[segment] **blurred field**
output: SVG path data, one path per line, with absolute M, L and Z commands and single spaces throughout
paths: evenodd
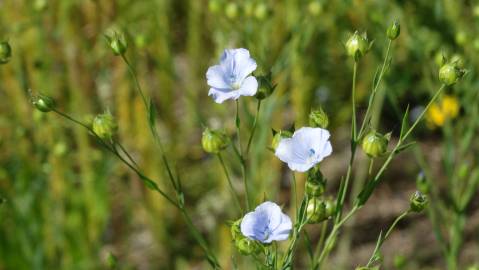
M 286 206 L 290 204 L 290 172 L 266 149 L 271 139 L 271 130 L 305 125 L 310 108 L 321 105 L 330 116 L 334 155 L 322 165 L 331 189 L 335 190 L 349 159 L 350 94 L 352 63 L 346 56 L 342 45 L 354 30 L 366 31 L 375 42 L 371 51 L 360 64 L 358 82 L 359 113 L 364 113 L 374 73 L 382 61 L 387 43 L 385 29 L 395 18 L 401 22 L 401 34 L 393 46 L 393 61 L 381 87 L 382 106 L 378 106 L 373 121 L 380 131 L 397 133 L 400 128 L 400 114 L 409 103 L 412 109 L 424 104 L 439 84 L 437 80 L 438 57 L 458 53 L 470 71 L 464 83 L 447 91 L 459 100 L 459 118 L 477 103 L 473 93 L 478 91 L 477 69 L 479 8 L 470 1 L 445 0 L 387 1 L 380 0 L 362 1 L 245 0 L 241 1 L 173 0 L 0 0 L 0 39 L 8 40 L 14 50 L 10 62 L 0 67 L 0 199 L 4 200 L 0 207 L 0 269 L 106 269 L 105 258 L 109 251 L 118 257 L 121 269 L 208 269 L 200 248 L 188 233 L 179 213 L 160 197 L 147 190 L 129 170 L 101 149 L 87 133 L 53 114 L 41 114 L 30 106 L 27 89 L 41 91 L 55 98 L 60 109 L 86 121 L 96 114 L 109 109 L 118 120 L 119 137 L 148 175 L 170 190 L 160 158 L 149 133 L 143 104 L 121 59 L 113 55 L 102 34 L 114 27 L 125 31 L 129 45 L 127 55 L 138 72 L 142 86 L 157 104 L 160 132 L 168 153 L 183 181 L 189 211 L 218 254 L 222 265 L 231 269 L 231 256 L 237 258 L 242 269 L 248 269 L 248 260 L 240 260 L 232 245 L 227 222 L 238 218 L 224 176 L 216 159 L 203 152 L 200 142 L 203 126 L 225 127 L 229 134 L 234 134 L 234 102 L 217 105 L 207 96 L 206 69 L 216 61 L 224 48 L 247 47 L 259 64 L 258 73 L 272 71 L 278 89 L 263 105 L 250 159 L 249 173 L 253 182 L 256 202 L 266 197 Z M 387 172 L 384 183 L 344 233 L 327 269 L 350 269 L 368 259 L 378 234 L 407 206 L 421 162 L 428 164 L 433 181 L 443 193 L 447 177 L 442 147 L 447 141 L 442 131 L 423 124 L 416 133 L 419 143 L 416 148 L 401 155 Z M 385 269 L 447 269 L 426 215 L 415 215 L 404 220 L 384 247 Z M 465 225 L 465 242 L 461 249 L 460 270 L 479 261 L 477 199 L 466 210 L 471 217 Z M 225 157 L 238 190 L 242 188 L 240 169 L 229 149 Z M 244 99 L 242 110 L 244 127 L 251 126 L 256 103 L 253 99 Z M 468 165 L 477 167 L 478 142 L 474 139 L 467 149 Z M 368 162 L 361 152 L 354 181 L 359 182 L 367 172 Z M 307 266 L 306 250 L 300 245 L 298 270 Z M 320 228 L 311 225 L 307 228 L 313 240 L 317 240 Z

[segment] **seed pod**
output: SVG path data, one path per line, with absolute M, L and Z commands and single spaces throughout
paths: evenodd
M 400 25 L 398 21 L 396 21 L 388 27 L 387 31 L 387 35 L 390 40 L 394 40 L 399 36 L 400 32 Z
M 208 128 L 206 128 L 203 133 L 202 138 L 202 146 L 205 151 L 204 152 L 217 154 L 228 146 L 228 137 L 222 132 L 218 130 L 212 130 Z
M 346 44 L 346 48 L 347 54 L 351 57 L 356 61 L 357 61 L 369 51 L 370 45 L 370 44 L 365 33 L 361 35 L 356 31 L 349 39 Z
M 374 158 L 378 157 L 384 154 L 387 150 L 387 148 L 389 140 L 389 136 L 387 135 L 381 135 L 381 134 L 374 131 L 372 131 L 363 138 L 362 143 L 362 148 L 363 150 L 369 157 Z
M 112 35 L 106 35 L 106 40 L 107 38 L 110 47 L 115 55 L 123 55 L 127 52 L 128 44 L 125 37 L 123 33 L 116 31 L 114 31 Z
M 92 124 L 92 128 L 96 135 L 102 139 L 107 140 L 111 140 L 114 135 L 116 134 L 118 127 L 111 113 L 107 112 L 106 113 L 97 115 L 94 119 Z
M 423 194 L 419 191 L 416 191 L 412 196 L 410 200 L 410 210 L 418 213 L 424 210 L 428 203 L 427 196 Z
M 455 64 L 453 63 L 446 63 L 440 68 L 439 73 L 439 80 L 444 84 L 448 86 L 449 86 L 453 85 L 463 77 L 466 71 L 460 68 Z
M 257 92 L 255 96 L 258 100 L 262 100 L 268 97 L 273 93 L 276 86 L 272 84 L 271 72 L 266 75 L 257 77 L 258 83 L 258 88 Z
M 231 235 L 235 245 L 239 252 L 244 255 L 257 254 L 261 251 L 261 247 L 259 243 L 256 241 L 249 239 L 242 234 L 240 228 L 240 226 L 242 219 L 239 219 L 232 224 L 230 229 L 231 231 Z
M 320 196 L 324 193 L 326 184 L 326 181 L 318 167 L 315 167 L 308 171 L 308 175 L 307 180 L 305 186 L 305 191 L 308 196 L 312 197 L 316 197 Z
M 40 94 L 34 95 L 32 93 L 31 97 L 31 101 L 35 108 L 42 112 L 48 112 L 52 111 L 55 107 L 55 103 L 53 99 L 51 97 Z

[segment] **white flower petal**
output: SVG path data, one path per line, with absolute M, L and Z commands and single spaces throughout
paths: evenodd
M 224 72 L 221 66 L 220 65 L 216 65 L 208 68 L 206 75 L 207 80 L 207 84 L 211 87 L 219 89 L 230 89 L 230 87 L 226 81 L 225 83 L 224 76 Z
M 270 237 L 270 238 L 274 238 L 271 240 L 280 241 L 288 239 L 292 229 L 292 222 L 288 215 L 281 213 L 281 222 L 279 226 L 274 230 Z
M 248 76 L 243 82 L 239 90 L 238 90 L 242 96 L 253 96 L 256 94 L 258 87 L 258 83 L 255 77 L 251 76 Z
M 238 99 L 240 96 L 240 92 L 236 90 L 237 91 L 226 91 L 222 89 L 210 88 L 208 95 L 211 96 L 216 103 L 222 103 L 226 100 L 233 99 Z
M 267 217 L 269 222 L 268 227 L 271 228 L 275 228 L 279 226 L 281 222 L 281 218 L 282 212 L 280 207 L 276 204 L 272 202 L 267 201 L 263 203 L 256 207 L 255 212 L 260 213 L 264 213 Z
M 238 80 L 242 81 L 243 80 L 257 68 L 257 65 L 255 60 L 250 57 L 250 54 L 248 50 L 243 48 L 239 48 L 234 50 L 235 71 L 237 72 L 236 75 L 238 76 Z
M 303 163 L 306 161 L 307 157 L 304 152 L 305 151 L 298 151 L 299 149 L 295 147 L 295 141 L 291 138 L 285 138 L 281 140 L 280 141 L 276 149 L 275 154 L 280 160 L 286 163 Z

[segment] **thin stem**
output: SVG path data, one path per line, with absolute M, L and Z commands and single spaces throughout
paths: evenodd
M 129 72 L 133 78 L 134 80 L 135 86 L 137 90 L 142 98 L 143 101 L 146 108 L 148 108 L 148 103 L 146 98 L 142 90 L 141 86 L 139 82 L 136 74 L 133 68 L 128 60 L 124 54 L 121 54 L 121 57 L 127 66 Z
M 409 214 L 411 210 L 407 210 L 395 219 L 384 236 L 380 235 L 380 238 L 379 238 L 374 250 L 366 266 L 367 267 L 371 266 L 372 263 L 374 263 L 374 259 L 379 250 L 382 246 L 385 241 L 389 236 L 399 221 Z
M 139 166 L 130 154 L 126 150 L 121 143 L 117 142 L 116 141 L 115 146 L 119 146 L 120 149 L 127 157 L 136 167 L 137 168 L 139 168 Z
M 297 183 L 294 171 L 292 171 L 292 195 L 294 202 L 295 210 L 295 214 L 299 213 L 298 212 L 298 208 L 297 193 Z
M 250 153 L 249 152 L 252 140 L 257 126 L 257 122 L 259 117 L 261 104 L 261 100 L 259 100 L 257 101 L 257 105 L 256 114 L 253 123 L 253 124 L 250 136 L 248 140 L 246 151 L 246 154 Z
M 247 177 L 246 162 L 242 151 L 241 134 L 241 127 L 239 109 L 239 100 L 236 100 L 236 114 L 235 123 L 237 131 L 238 143 L 238 149 L 234 148 L 236 153 L 240 159 L 241 160 L 241 164 L 243 177 L 244 187 L 245 191 L 246 211 L 249 211 L 250 207 L 249 206 L 249 190 Z
M 352 91 L 351 106 L 352 104 L 352 128 L 351 132 L 352 136 L 352 140 L 356 141 L 357 139 L 356 120 L 356 103 L 355 99 L 356 93 L 356 85 L 357 65 L 357 61 L 354 62 L 353 70 L 353 74 Z
M 222 157 L 220 152 L 219 154 L 218 152 L 217 156 L 224 171 L 225 175 L 227 179 L 228 184 L 236 205 L 241 213 L 244 213 L 243 209 L 242 209 L 240 201 L 237 193 L 236 192 L 232 183 L 232 181 L 229 174 Z

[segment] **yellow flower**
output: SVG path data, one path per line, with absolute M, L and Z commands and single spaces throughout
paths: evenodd
M 439 127 L 443 126 L 446 120 L 456 118 L 459 112 L 459 103 L 456 97 L 452 96 L 445 95 L 440 102 L 431 105 L 427 113 L 426 117 L 428 124 L 430 128 Z

